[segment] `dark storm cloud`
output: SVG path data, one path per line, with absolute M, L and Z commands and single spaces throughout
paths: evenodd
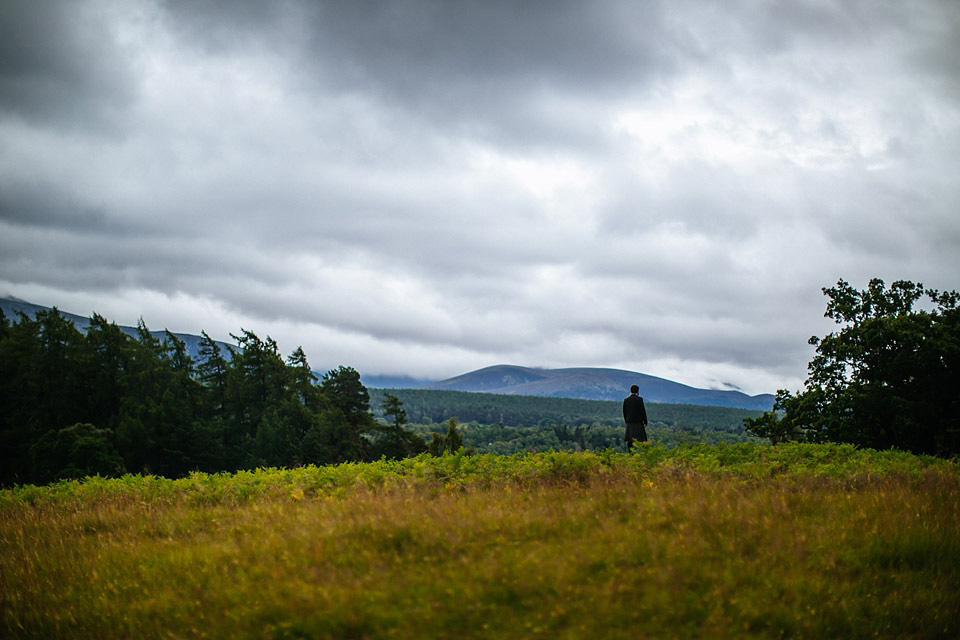
M 21 2 L 13 1 L 0 3 L 0 117 L 14 117 L 36 125 L 114 132 L 118 124 L 118 115 L 136 98 L 135 79 L 122 49 L 116 42 L 95 3 Z
M 97 233 L 105 231 L 114 221 L 108 218 L 105 212 L 91 207 L 86 203 L 81 203 L 58 191 L 56 185 L 46 184 L 8 184 L 0 195 L 0 222 L 20 226 L 68 230 L 82 232 Z
M 448 90 L 468 91 L 477 98 L 484 90 L 499 94 L 535 92 L 544 88 L 591 93 L 618 93 L 622 88 L 650 78 L 669 63 L 664 53 L 671 45 L 661 39 L 661 14 L 658 3 L 601 3 L 557 2 L 504 3 L 494 6 L 484 2 L 362 2 L 325 6 L 311 26 L 316 27 L 311 43 L 319 56 L 332 55 L 356 82 L 390 83 L 390 92 L 410 103 L 423 99 L 422 89 L 427 88 L 426 98 L 446 95 Z M 460 107 L 463 94 L 450 101 Z

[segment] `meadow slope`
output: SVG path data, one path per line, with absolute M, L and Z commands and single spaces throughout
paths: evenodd
M 960 468 L 951 461 L 828 445 L 743 445 L 673 449 L 643 447 L 637 454 L 587 453 L 421 457 L 399 461 L 214 475 L 198 474 L 179 480 L 134 476 L 12 488 L 0 492 L 0 636 L 12 638 L 579 638 L 746 637 L 943 638 L 960 636 Z

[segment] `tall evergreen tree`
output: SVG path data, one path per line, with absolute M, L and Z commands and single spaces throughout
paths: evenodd
M 359 452 L 361 457 L 366 455 L 364 442 L 361 436 L 374 426 L 374 420 L 370 408 L 370 397 L 368 391 L 361 381 L 359 373 L 351 367 L 342 366 L 328 372 L 323 377 L 321 387 L 324 397 L 328 400 L 332 408 L 341 412 L 350 428 L 349 439 L 351 445 Z
M 457 427 L 457 420 L 451 417 L 447 422 L 448 429 L 446 435 L 434 434 L 428 448 L 429 453 L 433 455 L 441 455 L 444 453 L 456 453 L 464 445 L 463 438 Z
M 226 417 L 227 391 L 227 380 L 229 365 L 218 343 L 211 339 L 206 332 L 202 330 L 199 345 L 199 360 L 196 366 L 197 378 L 206 391 L 202 396 L 203 400 L 202 407 L 203 419 L 217 432 L 221 434 L 224 428 Z
M 278 407 L 282 395 L 284 366 L 275 342 L 270 339 L 263 341 L 252 331 L 244 330 L 240 336 L 230 334 L 237 342 L 238 350 L 234 352 L 228 374 L 226 392 L 229 416 L 228 441 L 232 447 L 247 448 L 263 418 Z
M 88 400 L 90 408 L 89 422 L 99 428 L 115 430 L 118 425 L 123 389 L 126 382 L 123 377 L 130 372 L 130 359 L 132 355 L 131 340 L 115 323 L 111 323 L 98 314 L 94 314 L 86 333 L 86 341 L 90 350 L 90 360 L 87 375 Z
M 407 417 L 402 401 L 395 395 L 385 392 L 382 409 L 387 421 L 386 425 L 378 426 L 375 430 L 376 437 L 371 452 L 373 457 L 385 456 L 390 459 L 398 459 L 418 454 L 427 450 L 427 445 L 420 436 L 406 429 Z
M 4 483 L 30 481 L 32 477 L 30 447 L 48 433 L 56 434 L 60 430 L 85 419 L 87 415 L 86 380 L 83 364 L 88 360 L 88 354 L 82 334 L 54 308 L 38 312 L 34 320 L 20 313 L 18 323 L 3 327 L 3 339 L 0 343 L 0 358 L 3 374 L 0 383 L 0 399 L 3 403 L 3 410 L 0 414 L 0 441 L 3 451 L 0 455 L 3 465 L 0 475 Z
M 81 365 L 85 360 L 83 335 L 55 307 L 50 310 L 39 311 L 36 317 L 39 327 L 39 351 L 37 357 L 34 382 L 37 395 L 35 409 L 40 415 L 41 431 L 59 430 L 85 418 L 84 413 L 86 387 Z

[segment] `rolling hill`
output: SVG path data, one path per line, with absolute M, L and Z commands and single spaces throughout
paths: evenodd
M 426 389 L 468 391 L 510 395 L 520 395 L 605 400 L 620 400 L 627 395 L 632 384 L 640 386 L 640 395 L 648 402 L 675 404 L 687 404 L 765 410 L 772 409 L 774 396 L 770 394 L 751 396 L 738 391 L 701 389 L 646 374 L 624 370 L 603 368 L 580 368 L 542 369 L 511 365 L 495 365 L 420 387 Z

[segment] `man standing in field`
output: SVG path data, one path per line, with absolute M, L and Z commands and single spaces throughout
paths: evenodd
M 626 426 L 625 433 L 626 445 L 629 452 L 635 440 L 642 442 L 647 442 L 647 437 L 646 430 L 647 418 L 642 397 L 639 396 L 639 389 L 638 385 L 632 385 L 630 390 L 631 395 L 624 399 L 623 404 L 623 415 Z

